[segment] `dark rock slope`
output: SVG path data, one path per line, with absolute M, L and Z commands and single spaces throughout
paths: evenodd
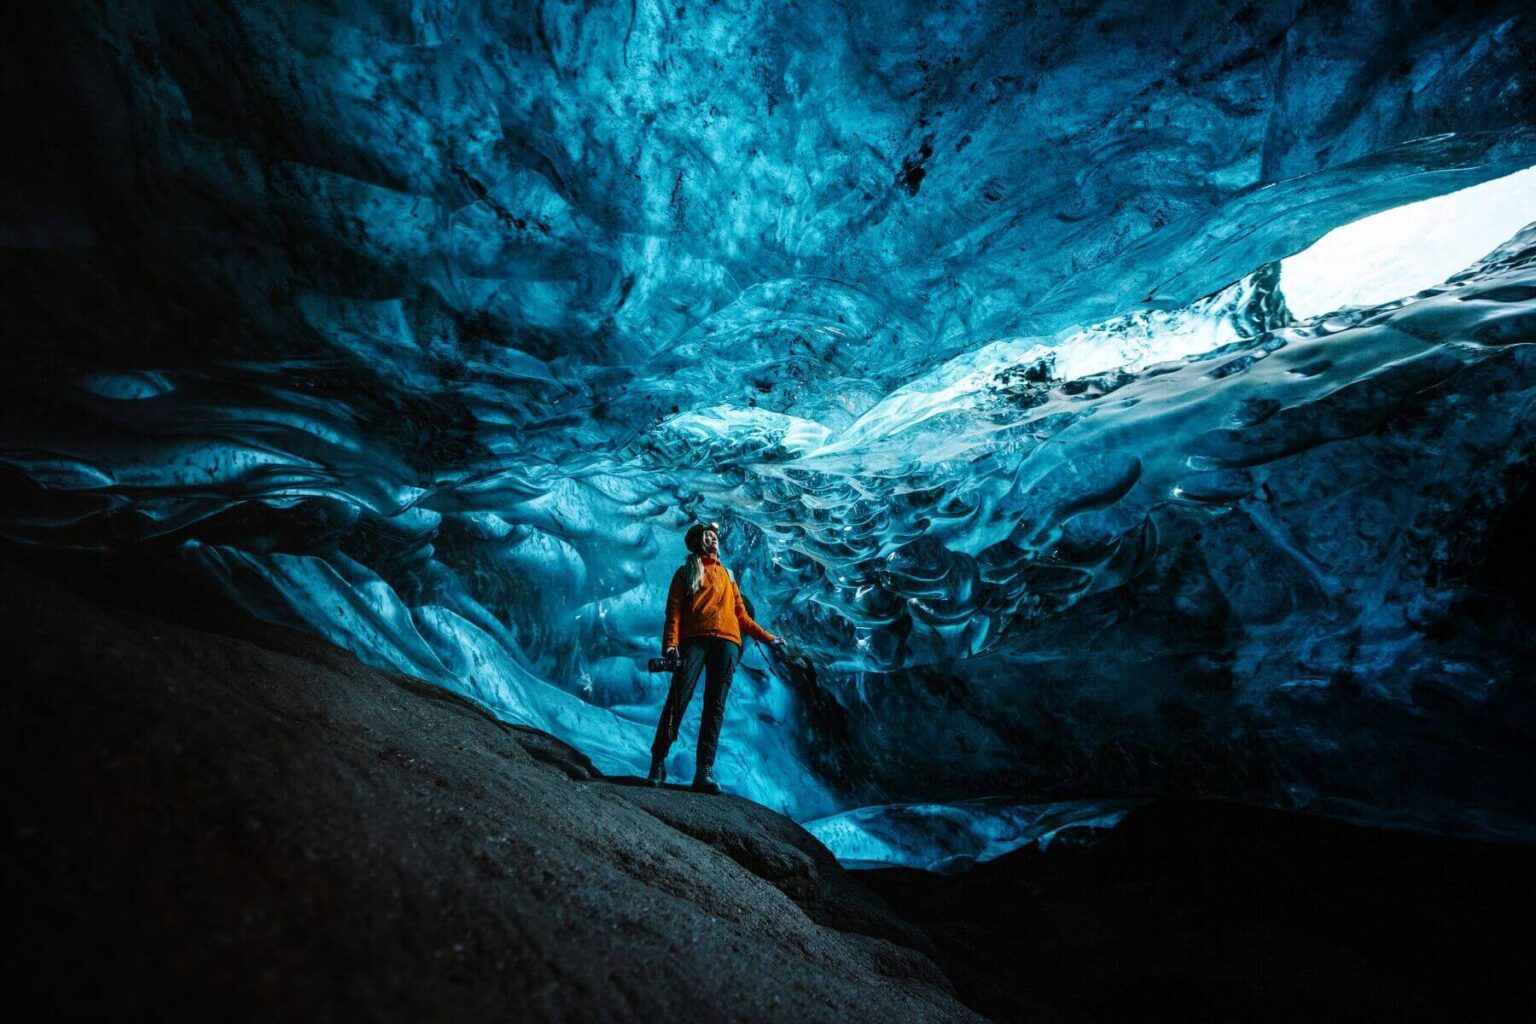
M 9 808 L 5 911 L 17 952 L 7 961 L 9 993 L 71 1016 L 250 1018 L 636 1020 L 973 1020 L 926 954 L 927 940 L 850 879 L 819 844 L 788 820 L 741 799 L 652 790 L 597 778 L 580 753 L 545 735 L 502 725 L 472 706 L 409 678 L 370 669 L 319 640 L 249 624 L 238 637 L 175 625 L 81 597 L 12 564 L 0 566 L 0 632 L 10 669 L 4 696 Z
M 1258 1021 L 1529 1021 L 1536 1001 L 1536 920 L 1536 851 L 1527 846 L 1483 843 L 1360 826 L 1312 816 L 1212 801 L 1163 801 L 1134 810 L 1101 843 L 1022 850 L 952 878 L 901 870 L 866 871 L 859 877 L 932 935 L 940 962 L 968 1003 L 1000 1021 L 1209 1022 Z
M 56 1016 L 122 1019 L 254 1019 L 830 1021 L 998 1021 L 1527 1020 L 1536 995 L 1528 965 L 1536 961 L 1536 850 L 1360 827 L 1313 817 L 1210 802 L 1159 802 L 1140 808 L 1100 841 L 1019 851 L 954 878 L 900 870 L 846 873 L 793 822 L 748 801 L 599 778 L 579 751 L 543 734 L 505 725 L 435 686 L 370 668 L 320 640 L 226 614 L 176 581 L 119 561 L 111 574 L 49 560 L 47 578 L 0 558 L 0 639 L 10 675 L 3 690 L 9 831 L 3 908 L 13 954 L 5 960 L 7 996 Z M 179 625 L 141 613 L 125 597 L 175 612 Z

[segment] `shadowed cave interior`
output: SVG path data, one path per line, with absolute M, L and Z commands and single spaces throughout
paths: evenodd
M 1117 1019 L 1139 996 L 1143 1017 L 1278 1020 L 1283 1007 L 1444 1020 L 1473 979 L 1487 997 L 1532 944 L 1497 945 L 1466 922 L 1530 895 L 1536 824 L 1532 513 L 1536 447 L 1536 22 L 1523 4 L 1373 3 L 938 3 L 503 4 L 468 0 L 70 0 L 7 9 L 0 85 L 11 113 L 0 227 L 9 358 L 0 405 L 0 528 L 19 679 L 11 698 L 18 862 L 54 883 L 16 897 L 56 926 L 28 964 L 39 995 L 77 1013 L 172 1013 L 154 994 L 191 976 L 201 935 L 257 964 L 306 926 L 317 944 L 261 974 L 202 967 L 182 1010 L 239 990 L 254 1012 L 485 1017 L 517 1005 L 548 1019 L 648 1019 L 698 1003 L 744 1019 Z M 717 774 L 730 798 L 638 789 L 668 680 L 647 670 L 687 525 L 711 519 L 756 619 L 791 641 L 786 653 L 747 641 L 728 704 Z M 640 928 L 609 949 L 508 875 L 562 870 L 550 893 L 597 879 L 588 910 Z M 753 974 L 756 948 L 785 976 L 807 955 L 839 980 L 780 989 Z M 404 795 L 425 762 L 478 809 Z M 694 927 L 735 951 L 717 979 L 679 937 Z M 404 927 L 462 864 L 453 917 Z M 692 774 L 697 706 L 667 763 L 674 780 Z M 363 920 L 373 932 L 373 971 L 338 952 Z M 1391 900 L 1405 905 L 1347 934 L 1330 930 Z M 652 938 L 680 968 L 646 982 Z M 1402 940 L 1433 923 L 1438 959 Z M 1200 946 L 1227 926 L 1254 944 Z M 684 901 L 646 926 L 649 899 Z M 101 989 L 59 999 L 82 971 Z M 421 828 L 436 854 L 394 844 Z M 508 848 L 476 846 L 493 819 Z M 455 722 L 485 743 L 456 747 Z

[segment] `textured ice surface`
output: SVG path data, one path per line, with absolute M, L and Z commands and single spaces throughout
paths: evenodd
M 1047 848 L 1058 836 L 1080 834 L 1115 826 L 1131 806 L 1127 801 L 1087 801 L 1032 805 L 985 798 L 954 804 L 891 804 L 851 810 L 806 823 L 806 828 L 848 864 L 863 867 L 901 866 L 945 873 L 957 872 L 1028 845 Z
M 642 671 L 659 638 L 662 597 L 693 517 L 725 523 L 724 553 L 763 622 L 791 637 L 816 668 L 749 648 L 730 700 L 719 774 L 729 788 L 823 826 L 849 858 L 884 842 L 912 864 L 994 849 L 996 808 L 1191 791 L 1469 832 L 1536 835 L 1536 798 L 1524 781 L 1536 711 L 1529 683 L 1531 610 L 1495 572 L 1512 518 L 1527 514 L 1536 286 L 1529 231 L 1453 281 L 1298 322 L 1282 263 L 1342 224 L 1536 164 L 1532 16 L 1518 3 L 1444 11 L 1437 5 L 1178 5 L 1151 19 L 1142 5 L 716 4 L 162 3 L 36 5 L 21 17 L 39 45 L 2 80 L 39 145 L 7 177 L 7 325 L 18 341 L 0 421 L 4 535 L 28 544 L 150 548 L 204 571 L 253 614 L 311 628 L 375 663 L 419 674 L 581 746 L 605 772 L 642 771 L 665 682 Z M 674 776 L 690 770 L 695 710 L 673 755 Z

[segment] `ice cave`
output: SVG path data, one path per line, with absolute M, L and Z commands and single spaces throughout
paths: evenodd
M 1344 834 L 1410 836 L 1489 858 L 1499 902 L 1536 899 L 1536 489 L 1536 13 L 1523 3 L 1415 0 L 921 1 L 60 0 L 9 6 L 0 79 L 8 110 L 0 230 L 7 357 L 0 408 L 0 548 L 10 573 L 13 751 L 102 751 L 122 721 L 124 751 L 167 744 L 167 784 L 129 760 L 79 763 L 82 794 L 140 779 L 95 820 L 94 859 L 75 860 L 43 799 L 11 814 L 24 863 L 87 873 L 110 836 L 192 834 L 190 802 L 151 814 L 145 793 L 187 780 L 233 821 L 300 821 L 293 794 L 352 775 L 285 753 L 306 718 L 261 689 L 290 670 L 315 708 L 331 707 L 319 674 L 402 682 L 407 696 L 533 745 L 517 757 L 603 781 L 644 777 L 669 677 L 649 669 L 689 525 L 711 521 L 746 607 L 787 644 L 742 641 L 715 770 L 725 792 L 784 818 L 816 870 L 958 886 L 1098 843 L 1167 806 L 1237 808 Z M 901 989 L 905 1003 L 780 1003 L 766 988 L 714 988 L 706 1019 L 1124 1019 L 1105 1002 L 1017 1012 L 977 991 L 934 937 L 959 1000 Z M 467 982 L 459 1005 L 371 980 L 270 991 L 202 970 L 259 1006 L 311 1017 L 477 1019 L 510 1009 Z M 165 639 L 172 626 L 89 633 L 76 600 L 298 646 L 290 664 Z M 528 1019 L 655 1019 L 687 986 L 629 995 L 619 1011 L 576 981 L 522 1005 Z M 723 822 L 644 805 L 731 870 L 754 870 Z M 446 757 L 451 729 L 423 716 L 384 745 L 402 773 Z M 122 681 L 174 655 L 163 716 L 125 711 Z M 201 754 L 175 715 L 273 714 L 258 736 L 229 728 Z M 55 1011 L 168 1018 L 206 1004 L 93 1002 L 76 990 Z M 697 700 L 665 762 L 674 779 L 693 771 Z M 104 993 L 158 973 L 128 956 L 102 972 Z M 227 702 L 193 676 L 235 679 L 259 662 L 263 677 Z M 399 788 L 360 768 L 350 791 L 363 809 Z M 480 953 L 404 953 L 406 978 Z M 274 772 L 258 813 L 230 795 L 261 771 Z M 323 862 L 317 837 L 262 864 Z M 1151 1000 L 1146 1019 L 1207 1019 Z M 101 889 L 138 893 L 142 871 Z

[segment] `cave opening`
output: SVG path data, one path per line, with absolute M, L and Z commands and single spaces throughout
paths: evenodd
M 1536 220 L 1536 166 L 1503 177 L 1380 212 L 1337 227 L 1304 250 L 1281 260 L 1282 285 L 1289 308 L 1300 319 L 1309 319 L 1347 307 L 1380 305 L 1436 286 L 1458 274 Z

